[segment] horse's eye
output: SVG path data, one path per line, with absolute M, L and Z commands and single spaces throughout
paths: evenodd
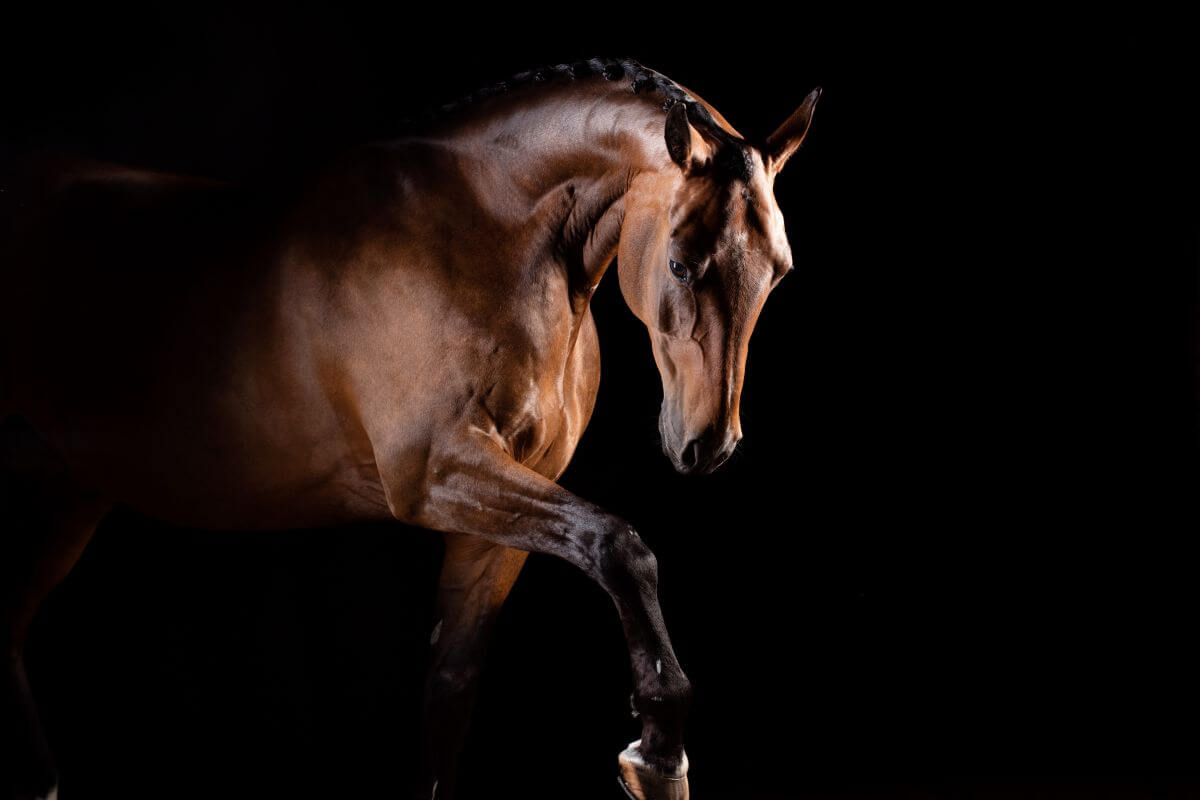
M 687 267 L 683 264 L 674 260 L 669 260 L 669 266 L 672 273 L 678 280 L 685 284 L 690 282 L 691 276 Z

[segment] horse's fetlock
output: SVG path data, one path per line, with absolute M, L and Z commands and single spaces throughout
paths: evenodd
M 671 699 L 672 704 L 677 708 L 686 710 L 690 707 L 694 698 L 694 689 L 690 680 L 684 674 L 680 673 L 670 681 L 667 694 Z
M 690 680 L 681 673 L 664 675 L 652 685 L 645 687 L 635 694 L 634 704 L 636 711 L 658 717 L 669 716 L 678 716 L 686 713 L 691 705 L 694 694 Z

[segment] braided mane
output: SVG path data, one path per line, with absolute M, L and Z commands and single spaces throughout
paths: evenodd
M 720 143 L 716 156 L 717 166 L 735 177 L 748 181 L 754 165 L 748 154 L 746 141 L 725 130 L 714 118 L 707 108 L 667 77 L 631 58 L 596 57 L 576 62 L 545 66 L 520 72 L 508 78 L 477 89 L 451 102 L 424 110 L 404 119 L 401 124 L 405 130 L 417 130 L 451 116 L 482 101 L 524 86 L 593 78 L 625 82 L 634 94 L 647 94 L 661 98 L 661 108 L 665 112 L 678 103 L 684 103 L 689 122 Z

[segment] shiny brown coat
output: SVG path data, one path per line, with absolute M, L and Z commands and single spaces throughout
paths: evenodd
M 682 724 L 692 690 L 671 648 L 658 603 L 655 559 L 630 525 L 556 485 L 590 418 L 599 381 L 599 344 L 588 300 L 615 257 L 626 303 L 646 325 L 665 390 L 659 425 L 665 453 L 682 473 L 715 470 L 741 439 L 738 406 L 748 341 L 767 294 L 792 267 L 792 255 L 773 193 L 774 178 L 806 134 L 818 90 L 768 139 L 752 145 L 698 96 L 634 62 L 597 59 L 519 78 L 425 124 L 417 133 L 353 150 L 294 191 L 262 193 L 212 182 L 100 164 L 50 163 L 8 183 L 0 312 L 0 439 L 4 480 L 31 490 L 10 493 L 10 518 L 37 521 L 6 528 L 4 645 L 10 654 L 11 722 L 24 731 L 29 774 L 16 779 L 30 794 L 53 784 L 54 775 L 26 687 L 20 653 L 25 630 L 44 594 L 68 572 L 103 513 L 117 500 L 172 523 L 215 528 L 282 528 L 391 518 L 445 532 L 447 540 L 427 697 L 421 797 L 448 797 L 488 630 L 529 551 L 555 554 L 578 566 L 612 595 L 627 635 L 644 735 L 621 755 L 623 783 L 637 797 L 685 797 L 687 788 Z

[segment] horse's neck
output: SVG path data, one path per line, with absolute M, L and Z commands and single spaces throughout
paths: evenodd
M 625 211 L 625 196 L 638 175 L 663 169 L 669 162 L 663 137 L 664 111 L 650 99 L 614 89 L 602 81 L 544 88 L 539 92 L 499 98 L 441 130 L 435 141 L 455 153 L 466 167 L 461 171 L 473 183 L 475 196 L 491 217 L 504 221 L 526 241 L 541 242 L 541 252 L 557 253 L 567 268 L 573 295 L 585 302 L 616 253 Z

